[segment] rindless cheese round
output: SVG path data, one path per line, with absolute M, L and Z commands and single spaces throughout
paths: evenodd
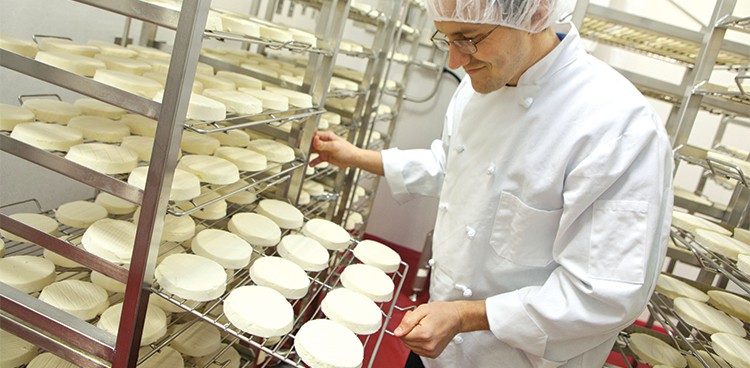
M 34 58 L 39 62 L 51 65 L 63 70 L 76 74 L 88 77 L 93 77 L 97 70 L 106 69 L 106 64 L 102 61 L 96 58 L 59 51 L 39 51 Z
M 662 364 L 674 367 L 683 368 L 688 364 L 684 357 L 680 354 L 678 350 L 658 338 L 642 333 L 634 333 L 629 336 L 630 343 L 629 345 L 633 351 L 640 359 L 652 365 Z
M 266 156 L 267 160 L 279 163 L 287 163 L 293 161 L 295 158 L 294 150 L 290 147 L 280 142 L 268 139 L 258 139 L 250 141 L 248 145 L 248 149 L 255 151 Z
M 672 220 L 672 225 L 685 230 L 691 233 L 695 234 L 697 229 L 703 229 L 715 232 L 724 235 L 731 236 L 731 232 L 725 228 L 719 225 L 702 218 L 686 213 L 675 211 L 673 211 Z
M 37 39 L 40 51 L 60 51 L 85 56 L 92 57 L 101 50 L 97 47 L 92 45 L 82 44 L 69 39 L 52 37 L 45 37 Z
M 226 344 L 220 344 L 219 348 L 215 351 L 196 360 L 197 367 L 218 368 L 239 368 L 241 363 L 241 357 L 235 348 Z
M 226 107 L 223 103 L 196 93 L 191 93 L 186 117 L 191 120 L 212 121 L 220 121 L 226 119 Z M 163 99 L 164 90 L 162 90 L 154 95 L 154 100 L 161 103 Z M 157 84 L 158 82 L 151 81 Z
M 152 66 L 145 62 L 139 60 L 111 55 L 97 54 L 94 58 L 103 62 L 108 70 L 117 71 L 135 75 L 142 75 L 146 72 L 152 70 Z
M 308 271 L 317 272 L 327 268 L 329 260 L 329 255 L 327 250 L 317 241 L 311 238 L 298 234 L 290 234 L 283 237 L 279 243 L 277 248 L 280 256 L 293 262 L 300 266 L 303 270 Z
M 726 314 L 704 303 L 692 299 L 680 297 L 674 300 L 674 307 L 676 314 L 692 326 L 700 330 L 710 334 L 721 332 L 729 333 L 743 337 L 747 334 L 741 324 Z
M 169 314 L 174 313 L 182 313 L 186 312 L 186 308 L 190 309 L 194 309 L 198 307 L 201 303 L 201 302 L 183 299 L 178 297 L 172 296 L 170 298 L 180 303 L 180 305 L 177 305 L 170 301 L 158 295 L 154 294 L 150 294 L 149 299 L 149 303 L 157 306 L 162 309 L 165 313 Z
M 326 317 L 343 325 L 356 334 L 365 335 L 371 334 L 375 332 L 381 327 L 382 321 L 382 313 L 380 309 L 372 300 L 360 293 L 344 288 L 337 288 L 328 292 L 321 304 L 321 308 Z
M 218 71 L 215 76 L 219 77 L 233 81 L 238 88 L 249 88 L 262 89 L 262 81 L 247 75 L 229 71 Z
M 300 299 L 306 295 L 311 282 L 302 268 L 293 262 L 283 258 L 272 256 L 257 258 L 250 267 L 249 271 L 251 278 L 255 284 L 269 287 L 277 291 L 288 299 Z
M 94 75 L 93 79 L 104 84 L 132 93 L 145 98 L 154 98 L 163 88 L 161 84 L 151 79 L 141 76 L 114 70 L 98 69 Z
M 709 300 L 708 295 L 700 290 L 684 282 L 666 274 L 660 274 L 657 280 L 656 287 L 656 291 L 672 299 L 679 297 L 687 297 L 701 302 L 705 302 Z
M 184 360 L 181 354 L 174 349 L 168 346 L 164 346 L 158 351 L 152 355 L 145 361 L 137 366 L 140 368 L 184 368 Z M 154 350 L 150 347 L 141 347 L 139 351 L 139 359 L 144 357 L 149 353 Z
M 738 228 L 734 228 L 734 232 L 733 237 L 734 238 L 745 243 L 750 243 L 750 230 L 746 229 Z
M 133 213 L 137 209 L 137 205 L 135 204 L 115 196 L 105 192 L 100 192 L 95 199 L 95 203 L 101 205 L 106 209 L 108 213 L 115 215 L 123 215 Z
M 364 349 L 362 344 L 355 334 L 347 328 L 336 322 L 324 319 L 315 319 L 305 323 L 296 334 L 294 344 L 294 349 L 303 361 L 309 366 L 318 368 L 361 368 L 364 357 Z
M 697 350 L 698 355 L 703 359 L 703 363 L 697 358 L 691 354 L 686 355 L 687 362 L 689 368 L 705 368 L 704 362 L 707 363 L 709 368 L 731 368 L 727 362 L 722 358 L 715 354 L 709 353 L 704 350 Z
M 107 55 L 111 55 L 126 58 L 132 58 L 138 55 L 136 51 L 129 49 L 114 43 L 98 40 L 88 40 L 87 44 L 95 46 L 99 49 L 99 54 Z
M 718 309 L 747 323 L 750 323 L 750 301 L 735 294 L 719 290 L 712 290 L 707 292 L 710 298 L 708 302 Z
M 74 268 L 83 267 L 83 266 L 67 257 L 63 256 L 52 251 L 48 249 L 44 249 L 42 255 L 45 258 L 51 261 L 57 266 L 65 268 Z M 67 240 L 68 236 L 60 237 L 61 240 Z M 82 248 L 79 243 L 76 247 Z
M 34 113 L 37 120 L 52 123 L 63 124 L 67 124 L 71 118 L 82 114 L 81 109 L 67 102 L 48 99 L 35 98 L 26 100 L 23 102 L 22 106 L 30 110 Z
M 17 106 L 0 103 L 0 130 L 5 131 L 12 131 L 15 126 L 19 124 L 33 121 L 35 117 L 34 113 L 30 110 L 20 106 Z
M 97 221 L 87 228 L 82 237 L 81 242 L 84 248 L 88 251 L 111 262 L 121 264 L 129 264 L 131 259 L 135 238 L 137 228 L 135 224 L 127 221 L 106 218 Z
M 73 105 L 79 107 L 84 115 L 105 117 L 111 119 L 118 119 L 127 113 L 127 111 L 119 107 L 91 98 L 84 98 L 76 100 Z
M 178 162 L 178 167 L 181 169 L 197 175 L 201 182 L 213 184 L 226 185 L 234 183 L 240 179 L 239 174 L 239 170 L 237 166 L 231 162 L 219 157 L 203 155 L 186 155 Z
M 195 80 L 199 81 L 203 84 L 205 88 L 203 92 L 207 90 L 213 90 L 236 91 L 236 86 L 233 81 L 217 77 L 212 74 L 204 73 L 196 73 Z M 214 99 L 210 97 L 204 94 L 204 96 Z
M 79 280 L 68 279 L 52 283 L 40 291 L 39 300 L 43 301 L 74 316 L 87 321 L 94 318 L 109 307 L 108 293 L 105 289 L 92 283 Z
M 166 61 L 170 60 L 171 56 L 169 53 L 150 47 L 133 44 L 126 45 L 126 47 L 137 52 L 140 57 L 152 58 Z
M 220 199 L 220 195 L 216 192 L 210 191 L 206 188 L 202 188 L 200 196 L 192 200 L 179 203 L 177 207 L 186 212 L 198 208 L 198 210 L 189 213 L 193 218 L 208 220 L 217 220 L 226 216 L 227 208 L 227 203 L 225 199 Z
M 224 301 L 223 308 L 225 316 L 233 325 L 243 331 L 257 336 L 266 338 L 283 335 L 290 332 L 293 326 L 294 316 L 291 304 L 277 291 L 267 287 L 255 285 L 239 287 L 232 291 Z
M 155 342 L 167 334 L 167 315 L 159 308 L 153 305 L 149 305 L 147 309 L 144 323 L 140 346 L 145 346 Z M 123 307 L 123 303 L 118 303 L 105 310 L 97 323 L 97 327 L 101 328 L 110 333 L 116 336 L 118 332 Z
M 63 359 L 49 352 L 45 352 L 33 358 L 25 368 L 78 368 L 78 366 Z
M 215 261 L 225 268 L 232 269 L 239 269 L 245 267 L 249 264 L 253 251 L 252 246 L 238 236 L 230 232 L 217 229 L 206 229 L 199 232 L 193 239 L 191 243 L 191 248 L 195 254 L 211 259 Z
M 232 216 L 228 224 L 229 231 L 241 237 L 253 246 L 268 247 L 277 245 L 281 237 L 281 231 L 278 225 L 268 218 L 262 215 L 254 213 L 239 213 Z
M 4 49 L 12 52 L 24 56 L 28 58 L 34 58 L 37 52 L 37 44 L 30 40 L 13 36 L 6 34 L 0 34 L 0 49 Z
M 10 137 L 38 148 L 46 150 L 67 152 L 72 147 L 83 143 L 83 135 L 80 130 L 61 125 L 38 122 L 30 122 L 16 125 L 10 135 Z
M 37 346 L 18 337 L 11 333 L 4 330 L 0 330 L 0 341 L 2 342 L 0 345 L 0 367 L 19 367 L 27 364 L 37 355 L 38 351 Z
M 312 196 L 316 196 L 323 195 L 325 192 L 325 188 L 322 184 L 315 181 L 310 180 L 306 180 L 303 184 L 303 189 L 307 192 Z
M 304 217 L 301 211 L 289 203 L 273 199 L 265 199 L 260 201 L 256 210 L 258 213 L 267 217 L 276 223 L 280 228 L 287 229 L 297 229 L 303 226 L 304 221 Z
M 209 136 L 218 140 L 222 146 L 242 147 L 246 147 L 250 141 L 249 134 L 241 130 L 235 129 L 225 131 L 213 133 L 208 134 Z
M 227 32 L 254 37 L 260 37 L 260 26 L 256 23 L 246 19 L 236 16 L 229 14 L 221 14 L 220 17 L 221 17 L 223 29 Z
M 204 356 L 213 352 L 219 348 L 221 341 L 221 337 L 218 329 L 214 326 L 206 322 L 198 321 L 187 327 L 187 323 L 173 325 L 170 329 L 172 335 L 178 332 L 177 336 L 169 345 L 184 355 L 194 357 Z
M 104 174 L 117 174 L 128 173 L 137 167 L 138 159 L 138 155 L 134 152 L 126 148 L 102 143 L 85 143 L 71 147 L 64 158 Z
M 219 186 L 215 188 L 220 195 L 229 195 L 226 199 L 226 201 L 242 205 L 250 204 L 256 201 L 257 196 L 250 183 L 244 180 L 239 180 L 238 182 L 225 186 Z
M 139 161 L 150 162 L 151 157 L 154 143 L 154 138 L 152 137 L 140 136 L 132 135 L 124 137 L 123 138 L 120 146 L 129 149 L 137 154 Z
M 362 216 L 359 212 L 351 212 L 348 216 L 346 222 L 345 229 L 349 231 L 353 230 L 359 225 L 363 224 L 364 220 Z
M 312 101 L 312 97 L 308 94 L 279 87 L 271 86 L 266 86 L 265 90 L 269 92 L 284 96 L 288 98 L 288 101 L 291 105 L 302 108 L 311 108 L 313 105 Z
M 264 109 L 281 111 L 285 111 L 289 109 L 289 99 L 285 96 L 271 92 L 254 88 L 241 87 L 237 90 L 240 92 L 253 97 L 259 100 L 262 104 Z
M 363 263 L 373 266 L 389 273 L 397 271 L 401 263 L 401 259 L 397 252 L 384 244 L 371 240 L 363 240 L 354 248 L 353 253 L 355 257 Z
M 695 239 L 698 243 L 715 252 L 736 260 L 739 254 L 744 253 L 750 254 L 750 245 L 729 236 L 702 229 L 697 229 L 695 233 Z
M 134 114 L 127 114 L 122 116 L 119 121 L 126 124 L 130 129 L 132 134 L 142 136 L 150 137 L 154 137 L 156 132 L 157 125 L 157 121 L 140 115 Z
M 173 201 L 183 201 L 192 199 L 199 196 L 201 192 L 199 177 L 190 172 L 180 169 L 175 169 L 169 199 Z M 145 189 L 146 181 L 149 168 L 148 166 L 142 166 L 134 169 L 130 174 L 128 178 L 128 183 L 141 189 Z
M 120 282 L 105 275 L 96 271 L 91 271 L 90 278 L 91 282 L 95 284 L 100 286 L 106 290 L 113 293 L 124 293 L 126 288 L 125 284 Z
M 217 89 L 213 88 L 208 88 L 203 91 L 202 94 L 207 97 L 215 100 L 224 104 L 228 112 L 246 115 L 259 113 L 263 111 L 263 105 L 260 100 L 245 93 L 234 90 Z
M 198 301 L 209 301 L 217 298 L 225 292 L 227 275 L 223 267 L 214 261 L 197 255 L 187 254 L 173 254 L 164 259 L 156 268 L 155 277 L 161 288 L 170 293 L 186 299 Z
M 214 154 L 215 156 L 231 162 L 237 166 L 239 170 L 254 172 L 265 170 L 267 167 L 267 160 L 264 155 L 252 150 L 238 147 L 219 147 Z
M 738 368 L 750 368 L 750 341 L 734 335 L 726 333 L 716 333 L 711 335 L 711 344 L 715 352 L 729 363 Z
M 293 41 L 292 34 L 285 30 L 279 28 L 273 25 L 266 25 L 260 24 L 260 33 L 262 38 L 269 39 L 273 41 L 284 43 L 288 42 Z
M 161 240 L 165 242 L 181 242 L 192 239 L 195 234 L 196 228 L 195 221 L 189 216 L 175 216 L 167 213 L 164 218 L 162 236 Z M 140 215 L 140 209 L 139 207 L 133 215 L 133 223 L 137 225 Z
M 120 143 L 124 137 L 130 136 L 130 129 L 126 124 L 102 117 L 94 116 L 79 116 L 71 119 L 67 126 L 81 131 L 85 139 L 108 143 Z
M 35 229 L 54 236 L 57 236 L 59 231 L 57 221 L 44 215 L 33 213 L 17 213 L 9 216 L 11 218 Z M 5 230 L 0 230 L 1 235 L 10 241 L 25 242 L 27 240 Z
M 87 201 L 74 201 L 60 205 L 55 211 L 55 216 L 61 224 L 75 228 L 86 228 L 97 221 L 107 217 L 108 215 L 107 209 L 98 204 Z
M 201 134 L 193 132 L 184 132 L 181 141 L 181 148 L 184 152 L 203 155 L 212 155 L 219 148 L 221 144 L 219 140 L 209 135 Z
M 318 218 L 309 220 L 303 227 L 301 233 L 314 239 L 321 243 L 326 249 L 338 251 L 341 250 L 346 249 L 351 239 L 349 233 L 339 225 L 327 220 Z
M 54 282 L 56 277 L 55 266 L 52 262 L 44 258 L 40 257 L 24 255 L 19 255 L 4 258 L 0 258 L 0 282 L 4 283 L 25 293 L 33 293 L 39 291 L 48 285 Z
M 344 287 L 363 294 L 375 302 L 386 302 L 391 300 L 393 296 L 394 284 L 392 280 L 381 270 L 372 266 L 361 264 L 351 264 L 345 268 L 341 275 L 341 282 Z
M 750 275 L 750 254 L 740 254 L 738 257 L 737 265 L 738 269 L 746 274 Z

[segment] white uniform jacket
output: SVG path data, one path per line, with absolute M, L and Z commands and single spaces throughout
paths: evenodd
M 619 331 L 637 319 L 651 294 L 665 255 L 672 205 L 672 153 L 663 125 L 642 95 L 623 77 L 584 51 L 575 27 L 566 25 L 570 29 L 559 46 L 523 74 L 516 87 L 506 87 L 488 94 L 475 93 L 467 76 L 459 86 L 447 110 L 443 135 L 429 150 L 387 150 L 382 153 L 385 175 L 396 200 L 403 201 L 416 194 L 440 197 L 433 241 L 433 260 L 430 293 L 431 301 L 468 299 L 485 300 L 490 330 L 459 334 L 437 359 L 422 359 L 428 367 L 601 367 Z

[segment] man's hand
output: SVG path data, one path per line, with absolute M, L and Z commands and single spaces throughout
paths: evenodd
M 432 358 L 439 356 L 451 340 L 459 333 L 480 330 L 488 330 L 489 326 L 487 321 L 485 305 L 483 300 L 477 301 L 467 301 L 435 302 L 421 305 L 414 310 L 406 313 L 401 322 L 394 332 L 395 336 L 401 338 L 406 347 L 421 356 Z
M 322 162 L 326 162 L 342 168 L 353 167 L 359 168 L 379 175 L 383 175 L 382 157 L 380 152 L 362 149 L 357 147 L 343 138 L 338 136 L 330 131 L 318 131 L 313 138 L 312 147 L 312 152 L 319 153 L 318 157 L 310 162 L 310 166 L 314 166 Z

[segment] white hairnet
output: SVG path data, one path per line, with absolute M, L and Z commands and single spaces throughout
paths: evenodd
M 573 10 L 575 0 L 426 0 L 427 9 L 434 21 L 448 21 L 466 23 L 493 24 L 535 33 L 540 32 L 554 22 L 559 20 Z

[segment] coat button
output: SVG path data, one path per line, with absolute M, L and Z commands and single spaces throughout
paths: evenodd
M 496 167 L 494 163 L 491 163 L 486 171 L 487 175 L 491 175 L 495 173 L 496 169 Z
M 461 145 L 460 145 L 455 148 L 456 152 L 461 153 L 465 151 L 465 146 Z
M 457 335 L 451 340 L 456 344 L 462 344 L 464 340 L 461 336 Z
M 525 97 L 520 101 L 520 105 L 528 109 L 529 108 L 530 108 L 533 103 L 533 98 L 531 97 Z
M 455 283 L 454 288 L 462 292 L 462 295 L 467 298 L 471 297 L 473 294 L 472 290 L 467 286 L 465 285 L 460 284 L 456 284 Z
M 431 259 L 429 259 L 427 263 L 430 267 L 434 267 L 435 263 L 435 261 L 432 257 Z
M 448 204 L 446 203 L 440 203 L 439 206 L 439 210 L 444 211 L 446 211 L 448 208 Z
M 476 230 L 474 228 L 467 226 L 466 227 L 466 234 L 469 239 L 473 239 L 474 238 L 476 234 Z

